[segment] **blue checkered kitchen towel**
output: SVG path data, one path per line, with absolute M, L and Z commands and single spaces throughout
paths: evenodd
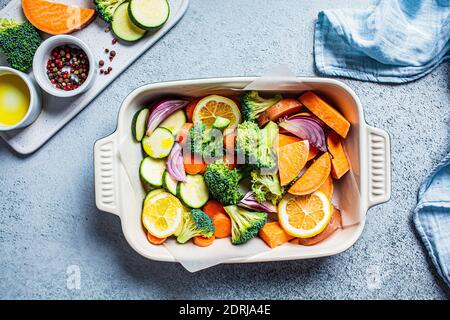
M 424 243 L 433 263 L 436 267 L 438 272 L 450 288 L 450 152 L 429 176 L 425 180 L 420 187 L 418 195 L 418 204 L 414 213 L 414 222 L 421 238 Z
M 450 58 L 450 0 L 380 0 L 374 5 L 362 10 L 348 9 L 325 10 L 319 13 L 315 29 L 314 50 L 315 65 L 320 73 L 331 76 L 343 76 L 363 80 L 377 82 L 402 83 L 412 81 L 428 74 L 443 61 Z

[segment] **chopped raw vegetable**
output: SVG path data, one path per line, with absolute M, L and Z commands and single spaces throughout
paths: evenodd
M 308 167 L 301 177 L 292 185 L 288 191 L 289 193 L 297 195 L 305 195 L 310 194 L 320 188 L 329 176 L 331 169 L 331 161 L 329 153 L 327 152 L 323 154 Z
M 300 116 L 296 116 L 280 122 L 279 126 L 285 129 L 296 136 L 304 140 L 308 140 L 311 145 L 315 147 L 324 152 L 327 151 L 326 145 L 325 134 L 320 122 L 312 117 Z
M 312 92 L 305 92 L 299 99 L 303 104 L 306 107 L 316 116 L 321 120 L 328 126 L 340 135 L 341 137 L 346 138 L 348 132 L 350 127 L 350 123 L 335 109 L 314 93 Z
M 263 226 L 259 232 L 259 235 L 269 247 L 274 248 L 287 242 L 295 238 L 284 231 L 284 230 L 277 221 L 267 223 Z
M 142 141 L 142 145 L 145 152 L 150 156 L 157 159 L 164 158 L 168 156 L 171 151 L 174 144 L 174 137 L 170 131 L 164 128 L 158 128 L 152 132 L 151 136 L 145 136 Z
M 340 138 L 334 131 L 329 131 L 327 139 L 327 143 L 328 149 L 332 157 L 331 161 L 332 165 L 331 172 L 334 179 L 340 179 L 343 175 L 349 171 L 350 167 L 349 163 Z
M 232 224 L 232 243 L 235 245 L 243 244 L 247 242 L 256 236 L 261 228 L 264 226 L 267 220 L 267 213 L 263 212 L 257 212 L 249 211 L 243 208 L 236 206 L 226 206 L 225 209 L 231 220 Z
M 275 204 L 280 200 L 283 194 L 283 188 L 281 187 L 277 173 L 273 174 L 263 174 L 258 170 L 253 170 L 251 173 L 251 182 L 252 180 L 251 188 L 254 193 L 255 199 L 259 202 L 269 201 Z
M 241 104 L 241 110 L 244 121 L 253 121 L 258 118 L 259 115 L 282 99 L 282 96 L 278 94 L 271 98 L 267 99 L 260 97 L 258 91 L 251 91 L 244 93 L 240 100 Z
M 153 107 L 147 123 L 147 129 L 146 134 L 151 135 L 156 128 L 167 118 L 176 111 L 181 109 L 185 107 L 190 101 L 178 99 L 165 99 L 156 103 Z
M 128 0 L 94 0 L 95 9 L 99 15 L 105 22 L 110 23 L 112 22 L 114 13 L 117 8 L 124 2 Z
M 181 145 L 177 143 L 174 143 L 174 144 L 168 158 L 167 163 L 167 170 L 170 175 L 175 181 L 179 181 L 184 182 L 186 181 L 186 173 L 185 171 L 183 158 Z
M 244 207 L 248 209 L 253 210 L 263 211 L 269 213 L 276 213 L 277 209 L 275 205 L 268 201 L 258 202 L 255 197 L 255 194 L 251 191 L 247 192 L 238 204 L 239 206 Z
M 9 65 L 13 68 L 23 72 L 27 72 L 32 67 L 34 55 L 41 42 L 41 39 L 39 34 L 33 26 L 28 22 L 19 22 L 12 19 L 4 19 L 0 18 L 0 51 L 4 54 Z
M 195 236 L 202 236 L 208 238 L 213 236 L 215 229 L 210 218 L 202 211 L 197 209 L 192 210 L 187 212 L 184 212 L 183 217 L 183 224 L 180 232 L 176 239 L 180 243 L 185 243 Z

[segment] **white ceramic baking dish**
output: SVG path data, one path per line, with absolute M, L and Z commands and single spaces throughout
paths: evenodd
M 314 90 L 333 104 L 350 122 L 352 126 L 345 142 L 345 147 L 351 163 L 354 180 L 347 174 L 337 185 L 345 194 L 345 188 L 353 182 L 358 186 L 359 192 L 349 192 L 348 198 L 337 205 L 357 223 L 335 232 L 332 236 L 315 246 L 307 247 L 289 243 L 264 253 L 244 259 L 233 259 L 228 262 L 239 263 L 302 259 L 327 256 L 339 253 L 353 245 L 360 236 L 364 227 L 365 215 L 370 207 L 388 201 L 390 197 L 390 139 L 385 131 L 367 125 L 364 119 L 363 111 L 359 98 L 348 86 L 337 80 L 322 78 L 308 78 L 298 77 L 276 88 L 284 88 L 280 91 L 300 93 L 305 90 Z M 140 148 L 133 140 L 131 133 L 130 126 L 134 113 L 151 100 L 165 95 L 202 96 L 211 94 L 235 95 L 246 86 L 258 78 L 252 77 L 234 77 L 166 82 L 146 85 L 134 90 L 124 101 L 119 112 L 117 129 L 113 134 L 96 142 L 94 148 L 96 204 L 99 209 L 119 216 L 124 234 L 131 247 L 144 257 L 155 260 L 172 262 L 176 261 L 163 246 L 155 246 L 148 243 L 140 219 L 143 190 L 134 190 L 130 179 L 131 175 L 124 165 L 124 161 L 136 164 L 136 173 L 143 154 L 124 151 L 127 147 Z M 186 255 L 192 254 L 186 251 Z

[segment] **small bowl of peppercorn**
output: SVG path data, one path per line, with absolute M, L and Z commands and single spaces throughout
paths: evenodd
M 86 91 L 93 85 L 96 73 L 94 57 L 91 51 L 83 41 L 73 36 L 67 35 L 58 35 L 45 40 L 36 51 L 33 62 L 33 71 L 36 81 L 42 89 L 51 95 L 59 97 L 73 97 Z

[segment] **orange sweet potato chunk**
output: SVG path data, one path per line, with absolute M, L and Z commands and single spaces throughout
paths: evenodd
M 331 172 L 334 179 L 340 179 L 345 173 L 349 171 L 350 168 L 348 159 L 343 147 L 340 137 L 334 132 L 330 131 L 327 137 L 327 143 L 328 149 L 332 157 L 331 161 L 332 165 Z
M 269 247 L 274 248 L 287 242 L 293 239 L 294 237 L 285 232 L 281 225 L 276 221 L 267 223 L 263 226 L 259 232 L 259 235 L 261 238 Z
M 332 216 L 329 223 L 325 229 L 320 233 L 313 237 L 309 238 L 297 238 L 290 242 L 292 243 L 296 243 L 301 245 L 308 246 L 314 245 L 324 240 L 330 236 L 338 229 L 342 228 L 342 223 L 340 210 L 334 207 L 333 206 L 333 211 Z
M 334 189 L 333 180 L 331 176 L 332 175 L 329 175 L 325 182 L 319 187 L 318 191 L 320 191 L 324 193 L 327 197 L 329 199 L 331 199 L 333 194 Z
M 346 120 L 344 116 L 314 93 L 312 92 L 307 92 L 299 97 L 300 102 L 309 110 L 316 116 L 320 119 L 328 126 L 340 135 L 341 137 L 346 138 L 350 127 L 350 123 Z
M 330 174 L 331 168 L 331 161 L 329 153 L 325 151 L 318 159 L 314 161 L 311 165 L 303 174 L 292 186 L 288 191 L 290 193 L 294 195 L 305 195 L 310 194 L 320 188 L 326 180 Z

